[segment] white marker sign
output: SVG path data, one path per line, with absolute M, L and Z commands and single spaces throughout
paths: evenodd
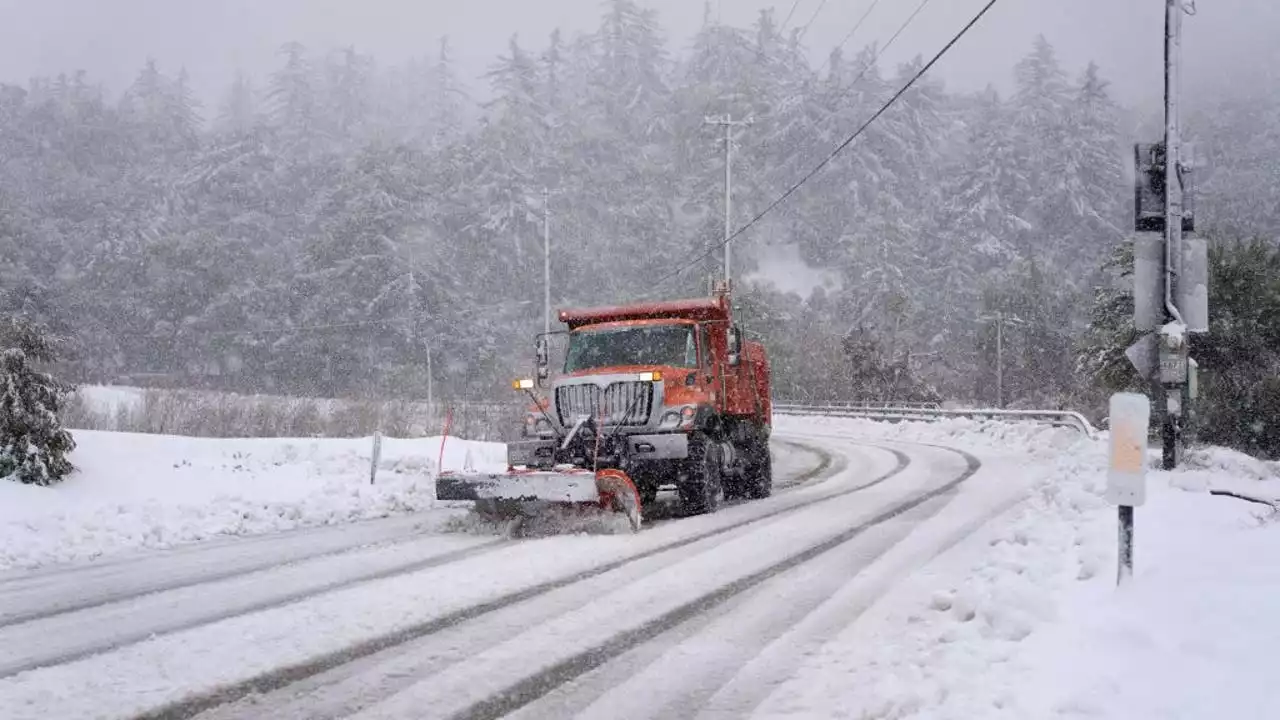
M 1106 497 L 1113 504 L 1134 507 L 1144 504 L 1146 497 L 1147 450 L 1150 415 L 1150 400 L 1145 395 L 1133 393 L 1117 393 L 1110 398 L 1110 459 Z

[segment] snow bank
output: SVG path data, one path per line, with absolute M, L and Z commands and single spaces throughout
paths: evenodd
M 1112 574 L 1067 588 L 1061 622 L 1049 632 L 1034 660 L 1051 717 L 1135 718 L 1231 718 L 1235 720 L 1264 720 L 1280 715 L 1280 691 L 1274 683 L 1274 653 L 1280 645 L 1280 620 L 1275 611 L 1280 592 L 1280 529 L 1271 509 L 1235 500 L 1167 489 L 1153 494 L 1150 503 L 1137 511 L 1134 582 L 1117 592 Z M 1098 522 L 1094 532 L 1104 532 L 1114 525 Z M 1228 478 L 1240 486 L 1250 482 L 1245 477 Z M 1274 477 L 1263 485 L 1276 485 Z M 1275 487 L 1264 488 L 1274 496 Z
M 817 432 L 853 439 L 868 439 L 950 445 L 969 450 L 983 450 L 1001 454 L 1029 456 L 1037 460 L 1052 461 L 1064 452 L 1080 450 L 1082 437 L 1078 431 L 1069 428 L 1026 422 L 1019 423 L 958 418 L 948 418 L 933 422 L 888 422 L 849 418 L 780 416 L 774 419 L 777 430 L 810 434 Z
M 434 479 L 441 438 L 384 439 L 377 484 L 369 485 L 372 439 L 265 439 L 223 440 L 83 431 L 73 431 L 78 447 L 71 457 L 79 470 L 58 487 L 42 488 L 0 483 L 0 570 L 91 559 L 132 549 L 161 548 L 218 537 L 263 534 L 303 527 L 343 523 L 425 510 L 434 504 Z M 449 439 L 445 446 L 444 468 L 457 469 L 469 463 L 478 469 L 505 469 L 505 445 Z
M 757 717 L 960 718 L 1250 718 L 1273 717 L 1280 695 L 1266 676 L 1268 655 L 1280 640 L 1280 617 L 1265 611 L 1280 592 L 1280 564 L 1267 561 L 1280 549 L 1280 533 L 1268 507 L 1207 495 L 1207 488 L 1229 488 L 1257 495 L 1280 495 L 1275 467 L 1220 448 L 1195 451 L 1176 473 L 1151 473 L 1149 504 L 1137 510 L 1136 577 L 1126 591 L 1115 591 L 1115 509 L 1103 501 L 1107 439 L 1088 440 L 1074 431 L 1031 425 L 966 421 L 890 424 L 832 419 L 799 421 L 857 437 L 942 443 L 974 451 L 1022 453 L 1035 486 L 1028 499 L 899 584 L 839 636 L 819 649 L 758 709 Z

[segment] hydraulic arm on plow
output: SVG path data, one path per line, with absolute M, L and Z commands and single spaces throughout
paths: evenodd
M 743 340 L 732 319 L 727 291 L 713 297 L 559 312 L 559 317 L 569 328 L 564 372 L 551 381 L 546 336 L 537 338 L 538 380 L 517 380 L 515 388 L 531 393 L 536 387 L 550 387 L 546 399 L 536 398 L 526 421 L 526 438 L 508 445 L 508 472 L 495 474 L 442 473 L 437 482 L 437 497 L 442 500 L 473 500 L 481 514 L 528 515 L 548 504 L 587 507 L 626 514 L 633 530 L 640 528 L 643 509 L 655 501 L 660 487 L 675 487 L 686 515 L 714 512 L 723 498 L 762 498 L 771 494 L 769 366 L 762 344 Z

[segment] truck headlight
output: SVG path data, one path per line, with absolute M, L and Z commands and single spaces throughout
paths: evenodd
M 524 427 L 526 437 L 532 437 L 553 435 L 554 431 L 549 420 L 544 416 L 540 414 L 531 413 L 527 415 Z
M 697 410 L 695 406 L 683 406 L 681 407 L 668 409 L 662 416 L 659 423 L 659 428 L 664 429 L 687 429 L 693 426 L 697 414 Z

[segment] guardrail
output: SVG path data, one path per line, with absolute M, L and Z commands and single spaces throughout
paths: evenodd
M 894 406 L 871 404 L 854 404 L 808 405 L 783 403 L 773 405 L 774 414 L 857 418 L 888 421 L 935 421 L 947 418 L 1001 420 L 1017 422 L 1035 422 L 1072 428 L 1091 438 L 1096 436 L 1098 430 L 1080 412 L 1057 410 L 948 409 L 923 404 Z
M 775 403 L 775 407 L 865 410 L 879 409 L 884 410 L 923 409 L 941 409 L 941 404 L 934 402 L 909 402 L 887 401 L 868 401 L 862 401 L 827 403 L 817 405 L 809 403 Z

